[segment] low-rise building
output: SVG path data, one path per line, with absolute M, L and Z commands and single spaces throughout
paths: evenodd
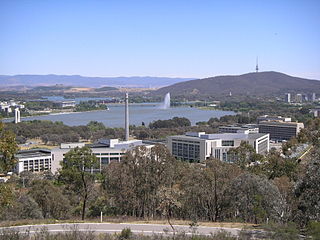
M 24 105 L 19 102 L 15 102 L 14 100 L 10 100 L 9 102 L 5 101 L 4 102 L 0 102 L 0 111 L 3 111 L 7 113 L 12 113 L 14 108 L 15 109 L 17 108 L 20 109 L 24 109 L 25 107 Z
M 167 146 L 173 156 L 177 158 L 191 162 L 200 162 L 212 157 L 216 158 L 222 161 L 231 161 L 231 158 L 228 158 L 228 153 L 231 148 L 235 148 L 239 146 L 243 141 L 248 143 L 255 149 L 256 153 L 263 154 L 267 153 L 269 150 L 269 134 L 253 133 L 229 133 L 211 134 L 207 134 L 204 132 L 188 132 L 184 135 L 180 135 L 172 136 L 167 137 Z
M 47 149 L 30 149 L 32 150 L 27 150 L 19 151 L 16 155 L 18 162 L 16 166 L 15 173 L 16 171 L 18 175 L 19 174 L 24 171 L 37 172 L 51 171 L 51 151 Z
M 76 102 L 73 100 L 68 100 L 66 101 L 57 101 L 56 104 L 58 107 L 63 108 L 72 108 L 76 106 Z
M 97 172 L 101 171 L 103 167 L 112 162 L 120 162 L 124 156 L 127 152 L 135 147 L 140 146 L 146 146 L 148 149 L 154 145 L 149 144 L 145 144 L 142 140 L 138 140 L 120 141 L 117 139 L 104 139 L 92 144 L 76 143 L 65 143 L 61 144 L 59 148 L 52 149 L 51 153 L 52 159 L 52 170 L 51 168 L 52 173 L 56 173 L 61 167 L 61 162 L 65 160 L 65 154 L 69 152 L 72 149 L 78 147 L 80 148 L 85 146 L 89 147 L 98 159 L 99 163 L 99 169 L 92 169 L 92 171 Z

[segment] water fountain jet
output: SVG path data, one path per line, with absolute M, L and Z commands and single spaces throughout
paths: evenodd
M 168 92 L 165 96 L 163 104 L 161 105 L 161 109 L 169 109 L 170 107 L 171 102 L 170 97 L 170 93 Z

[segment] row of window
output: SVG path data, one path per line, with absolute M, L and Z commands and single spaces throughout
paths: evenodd
M 111 158 L 107 157 L 101 157 L 100 159 L 101 165 L 106 165 L 112 162 L 118 162 L 122 160 L 122 157 L 109 157 Z
M 179 143 L 173 142 L 172 145 L 172 153 L 174 156 L 189 160 L 199 160 L 200 158 L 200 146 L 198 145 L 183 143 Z
M 51 169 L 51 159 L 47 158 L 45 159 L 28 160 L 24 160 L 23 163 L 23 170 L 26 171 L 38 172 L 42 171 L 46 171 Z
M 108 155 L 106 156 L 111 155 L 125 155 L 125 153 L 121 153 L 115 152 L 117 153 L 95 153 L 93 154 L 97 156 L 104 155 Z

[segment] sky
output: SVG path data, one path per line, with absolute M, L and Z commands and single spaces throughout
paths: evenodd
M 254 71 L 257 57 L 260 71 L 279 71 L 290 75 L 315 79 L 320 79 L 320 0 L 314 0 L 216 0 L 145 0 L 86 0 L 0 0 L 0 75 L 33 74 L 54 74 L 110 77 L 117 76 L 155 76 L 200 78 L 221 75 L 236 75 Z

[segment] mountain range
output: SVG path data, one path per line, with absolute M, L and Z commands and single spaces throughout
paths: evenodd
M 88 87 L 101 87 L 105 86 L 120 87 L 139 87 L 146 88 L 151 87 L 156 88 L 166 86 L 180 82 L 190 80 L 194 78 L 180 78 L 158 77 L 96 77 L 86 77 L 78 75 L 52 75 L 16 75 L 12 76 L 4 75 L 0 75 L 0 86 L 6 87 L 11 86 L 50 86 L 58 84 L 62 84 L 67 86 Z
M 195 80 L 185 81 L 161 88 L 153 92 L 153 94 L 162 95 L 168 92 L 173 96 L 186 95 L 184 96 L 197 95 L 225 96 L 230 94 L 235 95 L 248 95 L 257 96 L 272 95 L 288 93 L 315 93 L 320 94 L 320 81 L 290 76 L 279 72 L 257 72 L 240 75 L 219 76 Z

